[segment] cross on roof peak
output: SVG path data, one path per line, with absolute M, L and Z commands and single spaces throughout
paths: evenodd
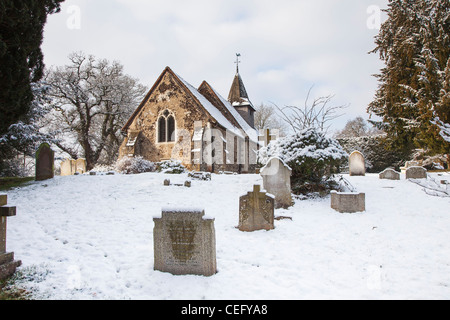
M 237 67 L 237 74 L 239 74 L 239 63 L 242 62 L 238 59 L 242 56 L 241 55 L 240 53 L 236 53 L 236 61 L 235 63 Z

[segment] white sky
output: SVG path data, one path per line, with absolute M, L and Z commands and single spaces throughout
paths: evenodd
M 167 65 L 196 88 L 205 80 L 227 99 L 235 72 L 235 53 L 241 53 L 240 71 L 250 97 L 254 105 L 274 103 L 280 106 L 291 105 L 303 105 L 309 88 L 314 85 L 312 97 L 334 94 L 333 105 L 350 104 L 344 116 L 335 122 L 333 129 L 341 129 L 348 120 L 360 115 L 367 119 L 366 107 L 373 97 L 378 84 L 372 75 L 379 72 L 382 65 L 376 54 L 368 54 L 374 47 L 374 37 L 379 30 L 368 28 L 367 21 L 372 21 L 374 11 L 368 12 L 368 7 L 375 5 L 382 9 L 387 7 L 387 0 L 227 0 L 65 0 L 60 13 L 50 16 L 45 31 L 45 38 L 42 46 L 47 66 L 66 64 L 68 55 L 74 51 L 81 51 L 102 58 L 120 61 L 125 67 L 126 73 L 136 78 L 150 88 Z

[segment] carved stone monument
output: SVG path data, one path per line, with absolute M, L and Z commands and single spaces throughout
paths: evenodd
M 54 177 L 54 152 L 47 143 L 43 143 L 39 148 L 36 154 L 36 163 L 35 167 L 36 174 L 35 181 L 41 181 L 51 179 Z
M 400 173 L 396 171 L 393 169 L 388 168 L 379 174 L 379 178 L 381 179 L 392 180 L 400 180 Z
M 365 212 L 365 193 L 340 193 L 332 190 L 331 195 L 331 208 L 339 212 L 344 213 L 348 213 Z
M 154 228 L 154 269 L 159 271 L 166 272 L 176 275 L 192 275 L 211 276 L 217 273 L 216 258 L 216 243 L 215 236 L 214 219 L 206 219 L 204 210 L 194 209 L 163 209 L 161 218 L 154 218 L 155 227 Z
M 240 198 L 239 215 L 239 231 L 250 232 L 260 230 L 270 230 L 274 229 L 274 220 L 275 200 L 274 196 L 261 191 L 261 186 L 255 184 L 253 192 L 250 192 Z
M 366 172 L 365 159 L 362 153 L 358 151 L 355 151 L 350 155 L 349 160 L 349 168 L 350 176 L 365 176 Z
M 427 179 L 427 171 L 425 168 L 417 166 L 414 166 L 407 169 L 406 170 L 406 179 Z
M 293 202 L 291 190 L 291 181 L 292 169 L 288 166 L 282 161 L 278 158 L 271 158 L 265 167 L 261 169 L 261 173 L 260 173 L 263 178 L 263 186 L 266 191 L 271 194 L 275 196 L 275 208 L 287 208 L 293 205 Z
M 14 261 L 14 253 L 6 253 L 6 240 L 7 222 L 7 218 L 16 215 L 16 207 L 7 206 L 7 195 L 0 195 L 0 280 L 6 279 L 15 273 L 17 267 L 21 266 L 21 261 Z

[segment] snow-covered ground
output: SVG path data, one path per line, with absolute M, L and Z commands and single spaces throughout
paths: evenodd
M 397 181 L 379 180 L 377 175 L 362 177 L 345 177 L 361 192 L 366 192 L 366 212 L 355 214 L 340 214 L 330 208 L 330 198 L 303 201 L 297 200 L 295 206 L 287 210 L 276 210 L 276 216 L 287 216 L 293 218 L 275 221 L 276 230 L 244 233 L 236 229 L 239 220 L 238 205 L 240 196 L 252 190 L 253 184 L 263 184 L 259 175 L 213 175 L 212 181 L 193 181 L 192 188 L 162 186 L 166 177 L 175 182 L 185 182 L 187 175 L 170 176 L 158 173 L 149 173 L 140 175 L 88 176 L 57 177 L 53 180 L 32 183 L 28 186 L 8 192 L 8 204 L 17 206 L 17 216 L 8 219 L 7 249 L 24 263 L 20 270 L 30 275 L 21 281 L 23 286 L 33 289 L 38 299 L 113 299 L 232 300 L 351 299 L 450 299 L 450 198 L 434 197 L 425 193 L 419 185 L 405 180 Z M 204 207 L 207 216 L 215 218 L 218 273 L 213 277 L 175 276 L 153 270 L 153 217 L 160 216 L 162 207 Z M 441 176 L 431 175 L 439 180 L 450 180 L 450 175 L 445 173 Z

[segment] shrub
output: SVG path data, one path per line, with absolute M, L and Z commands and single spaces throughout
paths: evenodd
M 149 172 L 153 172 L 157 169 L 154 163 L 147 160 L 140 156 L 136 157 L 124 157 L 116 162 L 115 169 L 119 172 L 123 174 L 137 174 Z
M 308 128 L 292 136 L 289 136 L 273 142 L 258 152 L 258 161 L 264 164 L 272 157 L 278 157 L 291 167 L 292 171 L 291 183 L 292 187 L 292 191 L 296 194 L 305 194 L 313 192 L 323 192 L 332 189 L 335 184 L 332 178 L 334 174 L 340 172 L 340 169 L 349 156 L 335 139 L 328 138 L 322 133 L 313 128 Z
M 169 160 L 167 161 L 163 161 L 156 164 L 157 168 L 157 171 L 160 172 L 168 174 L 181 174 L 186 172 L 186 168 L 181 164 L 181 161 L 177 160 Z

